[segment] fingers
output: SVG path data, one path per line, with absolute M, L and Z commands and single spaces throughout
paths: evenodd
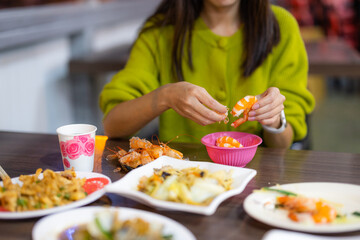
M 267 89 L 264 93 L 260 95 L 258 102 L 253 106 L 252 111 L 249 112 L 249 121 L 259 121 L 261 124 L 271 126 L 277 127 L 280 123 L 280 113 L 284 108 L 283 104 L 285 100 L 285 96 L 281 94 L 278 88 L 272 87 Z
M 221 104 L 212 97 L 204 88 L 200 88 L 198 97 L 200 102 L 211 109 L 220 113 L 225 113 L 228 111 L 227 107 Z
M 176 101 L 172 101 L 174 102 L 171 107 L 178 113 L 184 117 L 188 118 L 193 121 L 201 125 L 207 125 L 224 120 L 226 115 L 220 113 L 227 113 L 227 108 L 219 103 L 214 99 L 208 93 L 204 88 L 191 84 L 187 83 L 182 84 L 178 84 L 177 89 L 175 92 L 177 94 Z M 214 111 L 220 112 L 218 113 Z

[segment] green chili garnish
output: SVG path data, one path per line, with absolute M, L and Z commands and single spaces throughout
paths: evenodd
M 267 187 L 263 187 L 262 190 L 270 191 L 274 191 L 288 196 L 297 196 L 297 194 L 289 191 L 278 189 L 271 188 Z
M 104 229 L 101 224 L 98 218 L 96 216 L 95 221 L 95 223 L 98 228 L 101 232 L 106 238 L 106 239 L 110 240 L 114 239 L 113 238 L 112 234 Z
M 41 208 L 41 203 L 36 203 L 34 206 L 34 208 L 38 209 Z
M 17 205 L 22 206 L 26 206 L 27 205 L 27 201 L 25 199 L 19 198 L 17 201 Z
M 69 193 L 65 193 L 63 197 L 67 200 L 70 200 L 70 194 Z
M 173 235 L 171 234 L 167 234 L 169 235 L 164 235 L 161 237 L 165 240 L 172 240 L 173 239 Z
M 360 212 L 356 211 L 352 213 L 354 216 L 360 217 Z

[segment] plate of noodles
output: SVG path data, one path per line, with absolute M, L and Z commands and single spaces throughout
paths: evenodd
M 122 207 L 107 207 L 93 206 L 80 208 L 47 216 L 39 220 L 35 225 L 32 232 L 32 238 L 35 240 L 66 240 L 101 239 L 126 240 L 141 239 L 164 240 L 195 240 L 194 235 L 183 225 L 167 217 L 154 213 L 142 210 Z
M 256 170 L 230 166 L 208 162 L 192 161 L 186 161 L 164 156 L 156 160 L 141 167 L 134 169 L 119 180 L 110 185 L 106 186 L 106 191 L 121 195 L 159 209 L 189 212 L 205 215 L 212 215 L 223 201 L 242 192 L 248 183 L 256 174 Z
M 70 170 L 55 172 L 49 169 L 42 171 L 42 169 L 37 169 L 36 173 L 32 175 L 22 175 L 18 177 L 10 179 L 0 182 L 0 219 L 22 219 L 38 217 L 78 207 L 91 203 L 101 197 L 105 192 L 105 186 L 111 183 L 111 179 L 101 173 L 87 172 L 77 172 Z

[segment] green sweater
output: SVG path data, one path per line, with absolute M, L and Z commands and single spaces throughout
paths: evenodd
M 305 120 L 305 115 L 310 113 L 314 107 L 314 98 L 307 88 L 307 77 L 308 65 L 307 56 L 297 23 L 290 13 L 280 7 L 272 6 L 273 11 L 279 23 L 281 36 L 280 42 L 272 51 L 260 67 L 256 69 L 252 75 L 245 79 L 242 74 L 240 67 L 243 50 L 243 32 L 241 28 L 233 35 L 229 37 L 218 36 L 209 29 L 201 18 L 197 19 L 195 23 L 192 43 L 194 71 L 189 69 L 186 58 L 183 62 L 183 68 L 184 80 L 204 88 L 220 103 L 227 106 L 231 109 L 237 101 L 247 95 L 257 95 L 262 93 L 270 87 L 277 87 L 286 98 L 284 104 L 287 121 L 291 124 L 294 130 L 294 140 L 299 140 L 305 137 L 307 133 L 307 126 Z M 171 71 L 171 56 L 173 27 L 169 26 L 162 29 L 152 29 L 140 35 L 133 47 L 125 68 L 116 74 L 110 83 L 105 86 L 100 96 L 100 105 L 105 117 L 115 105 L 121 102 L 131 100 L 142 96 L 154 90 L 162 85 L 174 82 Z M 235 129 L 228 124 L 220 123 L 204 126 L 198 124 L 177 114 L 174 110 L 170 109 L 163 113 L 160 117 L 159 136 L 161 141 L 166 141 L 180 135 L 175 141 L 190 142 L 195 142 L 207 134 L 220 131 L 239 131 L 262 135 L 262 125 L 256 121 L 248 121 Z M 236 120 L 231 115 L 230 122 Z M 192 135 L 191 137 L 182 134 Z

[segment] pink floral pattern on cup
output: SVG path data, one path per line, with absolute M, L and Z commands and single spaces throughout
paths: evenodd
M 70 162 L 65 158 L 63 158 L 63 162 L 65 167 L 70 168 Z
M 91 140 L 91 138 L 90 134 L 86 135 L 76 136 L 73 138 L 82 142 L 82 143 L 86 143 L 90 138 Z
M 65 151 L 66 145 L 64 141 L 61 141 L 60 143 L 60 147 L 62 155 L 64 158 L 67 157 L 66 150 Z
M 85 156 L 92 156 L 94 152 L 95 146 L 95 140 L 93 138 L 89 138 L 87 142 L 84 143 L 84 152 L 83 152 Z
M 60 146 L 62 154 L 63 157 L 67 157 L 71 159 L 71 160 L 75 160 L 81 156 L 82 155 L 88 156 L 92 156 L 94 152 L 95 146 L 95 142 L 94 138 L 91 138 L 90 133 L 89 135 L 75 136 L 74 138 L 64 142 L 65 141 L 60 141 Z

